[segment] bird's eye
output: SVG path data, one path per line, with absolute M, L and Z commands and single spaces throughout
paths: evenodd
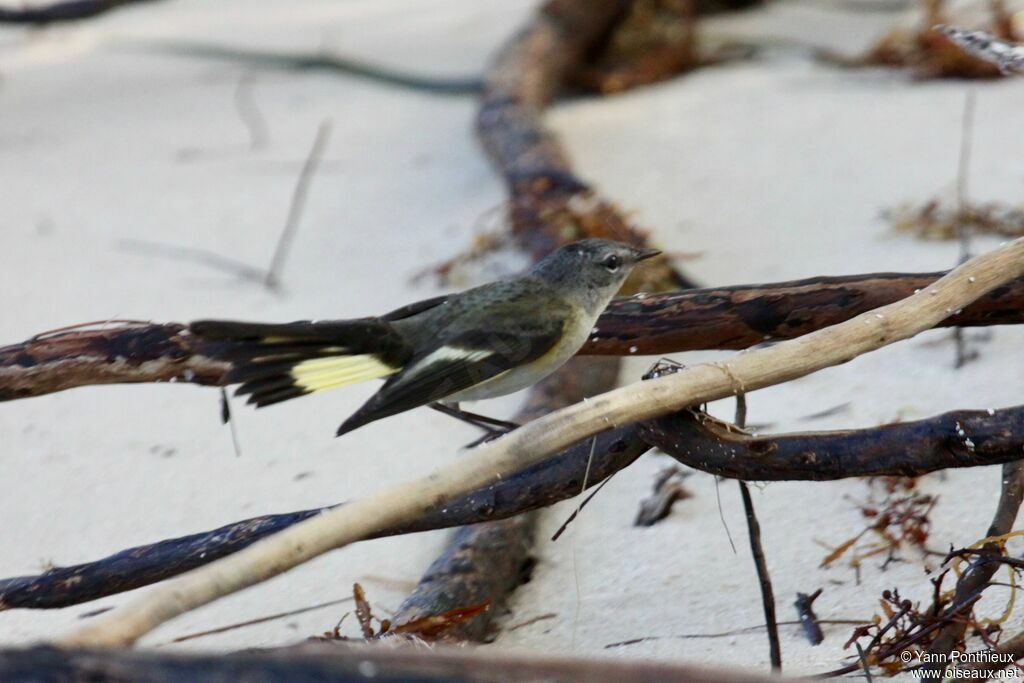
M 613 254 L 608 256 L 604 259 L 602 263 L 607 270 L 614 272 L 618 270 L 621 265 L 621 260 L 619 256 Z

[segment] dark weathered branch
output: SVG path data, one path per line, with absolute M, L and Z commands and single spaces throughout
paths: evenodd
M 0 609 L 25 608 L 46 609 L 77 604 L 164 580 L 238 551 L 260 539 L 322 512 L 318 509 L 263 516 L 237 522 L 209 531 L 124 550 L 95 562 L 51 569 L 41 575 L 0 579 Z M 505 518 L 577 495 L 582 488 L 584 473 L 591 449 L 589 441 L 569 449 L 561 458 L 528 469 L 487 488 L 465 496 L 455 503 L 441 507 L 411 525 L 391 529 L 382 536 L 419 532 Z M 649 448 L 636 437 L 636 429 L 624 428 L 598 437 L 588 485 L 595 484 L 631 463 Z
M 68 0 L 64 2 L 57 2 L 47 5 L 18 9 L 0 8 L 0 23 L 23 24 L 42 24 L 91 18 L 122 6 L 156 0 Z
M 942 274 L 874 274 L 771 284 L 690 290 L 614 300 L 597 324 L 598 332 L 580 353 L 606 355 L 661 354 L 700 349 L 743 349 L 766 341 L 792 338 L 848 319 L 869 309 L 896 301 L 933 283 Z M 71 328 L 0 348 L 0 401 L 24 398 L 92 384 L 176 381 L 220 386 L 230 364 L 216 359 L 224 356 L 228 343 L 209 341 L 189 335 L 182 324 L 119 323 L 115 321 L 97 328 Z M 943 323 L 947 325 L 978 326 L 1023 323 L 1024 319 L 1024 281 L 1020 280 L 995 290 Z
M 182 324 L 102 323 L 95 327 L 78 326 L 37 336 L 22 343 L 0 348 L 0 400 L 10 400 L 46 394 L 79 386 L 114 383 L 157 382 L 188 382 L 205 385 L 220 385 L 231 364 L 215 358 L 228 347 L 222 342 L 209 342 L 187 334 Z
M 942 469 L 1007 463 L 1024 458 L 1024 406 L 989 411 L 956 411 L 917 421 L 887 425 L 868 429 L 755 436 L 740 432 L 705 414 L 686 411 L 639 425 L 642 437 L 686 465 L 721 476 L 755 481 L 796 480 L 822 481 L 864 476 L 916 476 Z
M 508 209 L 512 231 L 522 247 L 537 260 L 561 244 L 584 237 L 603 237 L 641 245 L 646 235 L 632 227 L 623 215 L 611 204 L 600 197 L 573 172 L 567 154 L 551 132 L 543 124 L 542 113 L 571 74 L 577 71 L 591 49 L 597 46 L 623 16 L 629 4 L 626 0 L 550 0 L 527 26 L 503 48 L 485 80 L 482 99 L 477 118 L 477 132 L 496 169 L 506 181 L 510 194 Z M 694 285 L 662 258 L 650 260 L 634 272 L 627 287 L 634 291 L 658 291 Z
M 72 650 L 40 647 L 16 650 L 0 650 L 0 678 L 6 683 L 27 683 L 87 681 L 91 683 L 122 683 L 126 681 L 145 681 L 149 683 L 224 683 L 318 683 L 328 681 L 335 683 L 379 682 L 522 683 L 537 681 L 586 681 L 594 683 L 619 683 L 625 680 L 677 683 L 766 683 L 767 678 L 687 665 L 649 663 L 640 661 L 623 662 L 505 654 L 491 650 L 459 648 L 398 648 L 340 643 L 310 643 L 292 648 L 224 654 L 186 654 L 155 651 L 109 650 Z
M 694 350 L 717 349 L 743 349 L 768 341 L 791 339 L 849 319 L 869 310 L 900 300 L 930 285 L 945 273 L 918 274 L 886 273 L 817 278 L 763 285 L 746 285 L 654 294 L 614 300 L 597 323 L 598 332 L 580 352 L 586 354 L 624 355 L 630 353 L 655 355 Z M 966 327 L 1024 323 L 1024 279 L 996 289 L 959 313 L 954 312 L 942 325 Z
M 503 607 L 513 592 L 529 578 L 532 562 L 532 551 L 537 519 L 536 513 L 531 512 L 502 520 L 458 528 L 438 556 L 420 579 L 412 593 L 404 600 L 394 617 L 395 623 L 408 623 L 423 617 L 442 615 L 456 609 L 485 605 L 490 608 L 479 615 L 446 628 L 438 639 L 453 642 L 485 642 L 493 636 L 494 621 L 504 613 Z

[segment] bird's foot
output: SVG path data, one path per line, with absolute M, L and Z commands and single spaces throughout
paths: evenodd
M 464 449 L 472 449 L 497 439 L 504 435 L 509 433 L 514 430 L 514 426 L 513 428 L 503 429 L 486 428 L 486 433 L 477 439 L 463 446 Z
M 433 403 L 429 406 L 437 411 L 450 416 L 484 431 L 484 435 L 465 446 L 465 448 L 473 448 L 493 440 L 519 427 L 518 423 L 498 419 L 463 410 L 456 405 Z

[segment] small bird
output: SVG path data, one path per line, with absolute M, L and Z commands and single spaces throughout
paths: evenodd
M 373 421 L 426 405 L 477 424 L 509 426 L 504 422 L 460 410 L 458 403 L 497 397 L 531 386 L 563 365 L 587 341 L 597 319 L 637 263 L 661 252 L 602 239 L 587 239 L 564 246 L 548 255 L 522 276 L 407 305 L 386 315 L 359 319 L 272 324 L 213 320 L 195 321 L 189 327 L 191 333 L 211 340 L 231 341 L 223 359 L 233 362 L 225 383 L 242 383 L 236 393 L 249 396 L 248 403 L 262 407 L 314 392 L 379 378 L 388 378 L 382 387 L 336 430 L 339 436 Z

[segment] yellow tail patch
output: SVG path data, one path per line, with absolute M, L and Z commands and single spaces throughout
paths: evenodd
M 321 391 L 383 377 L 393 374 L 399 369 L 385 364 L 371 354 L 356 355 L 314 359 L 296 364 L 291 370 L 290 374 L 294 379 L 296 385 L 310 392 Z

